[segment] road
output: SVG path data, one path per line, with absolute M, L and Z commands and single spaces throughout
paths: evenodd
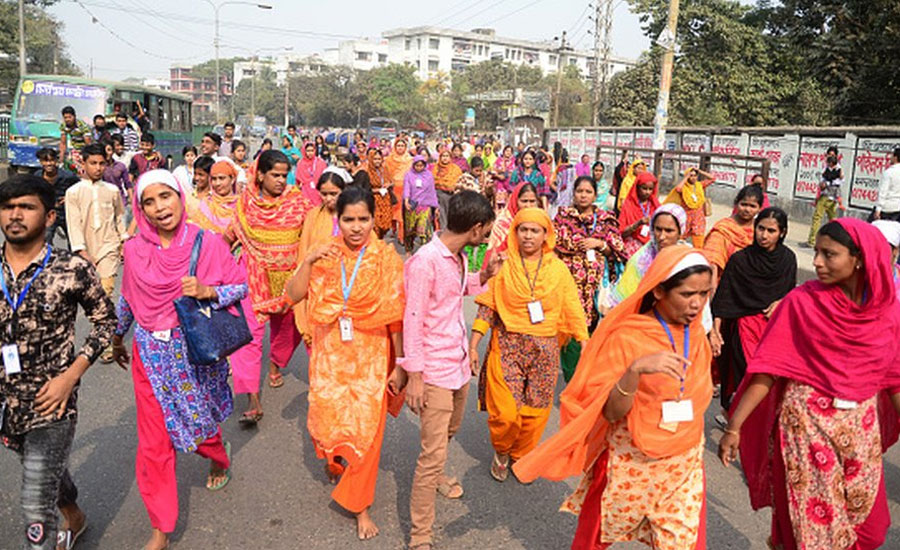
M 307 407 L 307 359 L 301 348 L 290 363 L 284 388 L 264 390 L 265 417 L 257 429 L 241 429 L 233 416 L 223 427 L 225 438 L 233 443 L 234 479 L 224 490 L 213 494 L 204 488 L 207 463 L 195 455 L 178 455 L 181 514 L 171 547 L 178 550 L 239 549 L 291 550 L 298 549 L 404 549 L 410 522 L 408 504 L 412 477 L 418 450 L 418 422 L 408 410 L 387 421 L 374 513 L 382 534 L 373 541 L 356 541 L 353 518 L 331 503 L 322 463 L 317 459 L 305 427 Z M 446 550 L 483 549 L 568 549 L 575 526 L 575 518 L 555 511 L 575 483 L 554 483 L 542 480 L 523 487 L 512 478 L 500 485 L 489 476 L 488 465 L 492 454 L 484 413 L 478 413 L 472 396 L 461 431 L 450 446 L 449 471 L 460 478 L 467 494 L 459 501 L 438 500 L 437 547 Z M 95 364 L 85 377 L 80 396 L 80 417 L 70 466 L 80 491 L 79 501 L 91 523 L 78 547 L 83 550 L 96 549 L 140 549 L 151 529 L 134 481 L 135 413 L 130 374 L 114 366 Z M 713 454 L 721 432 L 712 428 L 715 406 L 707 413 L 708 542 L 710 550 L 764 550 L 769 523 L 769 511 L 753 512 L 739 470 L 722 468 Z M 22 528 L 18 504 L 21 469 L 13 452 L 0 452 L 0 549 L 18 548 Z M 892 516 L 900 522 L 900 452 L 895 445 L 886 456 L 885 475 Z M 884 548 L 900 548 L 900 527 L 893 527 Z M 546 432 L 554 434 L 559 423 L 556 407 Z M 805 233 L 799 223 L 788 240 L 793 245 Z M 800 263 L 812 261 L 809 252 L 799 251 Z M 643 548 L 631 543 L 616 547 L 625 550 Z M 82 318 L 78 328 L 81 336 L 87 328 Z M 474 311 L 470 301 L 467 308 L 470 319 Z

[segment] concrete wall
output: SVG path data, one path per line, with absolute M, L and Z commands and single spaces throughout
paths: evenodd
M 849 215 L 864 216 L 870 211 L 878 196 L 878 187 L 882 173 L 890 164 L 891 151 L 900 145 L 900 126 L 888 127 L 844 127 L 822 128 L 786 127 L 759 128 L 679 127 L 670 129 L 666 136 L 666 149 L 767 157 L 771 162 L 769 185 L 770 200 L 795 215 L 809 215 L 812 210 L 820 174 L 824 167 L 825 150 L 830 146 L 837 146 L 846 180 L 841 192 Z M 598 158 L 609 168 L 617 163 L 620 152 L 617 147 L 652 148 L 652 127 L 603 127 L 598 128 L 551 128 L 544 131 L 544 141 L 549 144 L 559 141 L 569 150 L 570 158 L 576 159 L 583 153 L 589 154 L 593 160 Z M 747 170 L 718 164 L 710 171 L 718 178 L 710 193 L 713 200 L 731 200 L 738 189 L 754 175 Z M 668 188 L 682 168 L 677 161 L 667 160 L 660 169 L 663 188 Z

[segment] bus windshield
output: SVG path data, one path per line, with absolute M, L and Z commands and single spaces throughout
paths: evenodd
M 14 115 L 17 120 L 33 122 L 58 122 L 62 120 L 61 111 L 64 106 L 72 106 L 80 119 L 90 122 L 95 114 L 105 114 L 107 91 L 104 87 L 58 82 L 26 80 L 22 83 Z

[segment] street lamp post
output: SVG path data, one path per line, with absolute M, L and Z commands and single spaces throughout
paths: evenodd
M 216 112 L 217 122 L 220 117 L 220 97 L 221 93 L 220 80 L 220 64 L 219 49 L 220 45 L 219 32 L 219 12 L 221 8 L 227 5 L 245 5 L 254 6 L 260 9 L 269 10 L 273 9 L 271 5 L 245 1 L 230 0 L 222 3 L 216 4 L 211 0 L 204 0 L 214 9 L 215 33 L 214 37 L 215 59 L 215 65 L 216 105 Z

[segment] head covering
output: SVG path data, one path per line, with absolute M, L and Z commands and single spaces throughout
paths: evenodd
M 560 396 L 560 431 L 516 463 L 515 472 L 523 482 L 540 477 L 553 480 L 560 480 L 586 472 L 607 445 L 606 435 L 609 425 L 603 415 L 603 409 L 610 393 L 633 359 L 659 351 L 672 351 L 671 344 L 655 318 L 640 312 L 644 297 L 669 278 L 673 268 L 687 256 L 699 253 L 688 246 L 677 245 L 667 248 L 661 252 L 641 283 L 636 292 L 609 313 L 600 324 L 583 351 L 574 376 Z M 691 363 L 687 370 L 684 398 L 691 399 L 694 409 L 694 421 L 679 422 L 675 434 L 660 428 L 660 400 L 671 394 L 678 395 L 678 381 L 664 377 L 641 377 L 631 412 L 626 417 L 629 432 L 636 447 L 650 457 L 658 458 L 678 455 L 699 444 L 703 436 L 703 415 L 713 395 L 710 368 L 712 355 L 699 314 L 689 327 L 690 345 L 688 356 Z
M 772 303 L 783 298 L 796 286 L 797 274 L 797 262 L 795 254 L 780 241 L 772 251 L 767 251 L 754 240 L 752 245 L 734 254 L 727 263 L 718 285 L 711 305 L 714 318 L 733 319 L 761 313 Z
M 871 224 L 879 230 L 891 246 L 895 248 L 900 248 L 900 222 L 891 220 L 875 220 Z
M 861 252 L 860 282 L 862 286 L 863 303 L 859 305 L 851 301 L 837 284 L 827 285 L 817 280 L 810 281 L 790 292 L 776 310 L 748 367 L 748 374 L 765 373 L 798 381 L 811 386 L 827 395 L 859 402 L 868 399 L 882 389 L 900 386 L 900 363 L 897 356 L 897 343 L 900 339 L 900 309 L 894 288 L 888 244 L 877 228 L 855 218 L 842 218 L 837 221 L 848 233 Z M 801 326 L 802 337 L 796 332 Z
M 185 195 L 170 172 L 161 169 L 146 172 L 139 179 L 133 199 L 133 207 L 139 230 L 138 234 L 124 244 L 124 255 L 122 293 L 139 325 L 149 331 L 167 330 L 178 326 L 178 319 L 172 302 L 182 295 L 181 278 L 188 275 L 191 253 L 195 238 L 200 229 L 195 225 L 186 222 Z M 179 192 L 183 212 L 167 247 L 163 247 L 157 229 L 146 216 L 140 206 L 143 192 L 152 184 L 163 184 Z M 197 277 L 204 285 L 237 284 L 246 280 L 231 257 L 227 246 L 219 236 L 210 233 L 203 236 L 203 244 L 198 262 Z
M 588 337 L 586 319 L 579 300 L 574 280 L 565 264 L 552 253 L 555 246 L 556 234 L 554 226 L 547 213 L 541 208 L 525 208 L 517 213 L 510 227 L 507 238 L 507 259 L 496 276 L 490 280 L 488 291 L 478 296 L 475 301 L 490 308 L 499 314 L 508 331 L 539 336 L 571 335 L 581 342 Z M 536 223 L 545 229 L 546 234 L 541 261 L 525 261 L 519 250 L 516 228 L 523 223 Z M 532 324 L 528 312 L 528 303 L 540 300 L 546 318 L 543 323 Z
M 620 227 L 624 229 L 645 217 L 651 217 L 659 206 L 658 195 L 658 183 L 656 177 L 651 173 L 647 172 L 643 172 L 636 177 L 627 197 L 621 207 L 619 218 L 620 223 Z M 654 185 L 652 193 L 648 200 L 642 203 L 638 198 L 638 190 L 640 186 L 651 182 Z M 639 229 L 630 236 L 642 243 L 647 243 L 650 239 L 651 230 L 646 235 L 642 235 Z

